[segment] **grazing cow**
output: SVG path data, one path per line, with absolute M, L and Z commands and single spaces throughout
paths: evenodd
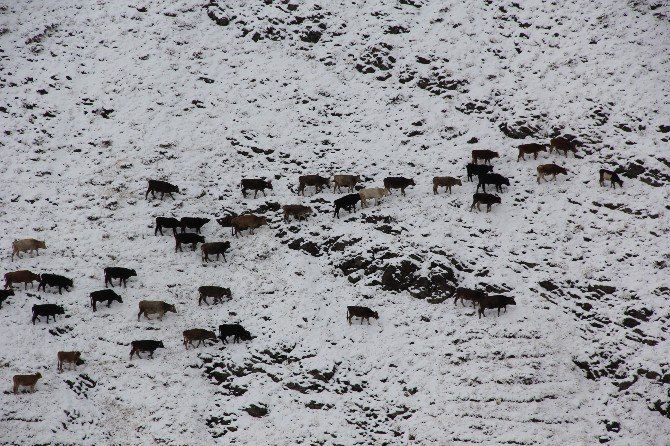
M 97 310 L 97 303 L 106 301 L 108 309 L 110 307 L 112 302 L 115 301 L 119 303 L 123 303 L 122 298 L 116 293 L 112 290 L 108 289 L 103 290 L 95 291 L 90 293 L 90 298 L 91 306 L 94 312 L 98 311 Z
M 76 366 L 78 361 L 79 361 L 81 356 L 81 352 L 77 351 L 59 351 L 57 354 L 58 361 L 57 364 L 58 371 L 62 373 L 63 371 L 63 364 L 66 363 L 70 364 L 74 364 L 74 368 L 76 371 Z
M 498 152 L 486 149 L 487 150 L 472 150 L 472 164 L 478 164 L 478 159 L 483 159 L 485 164 L 491 164 L 491 159 L 499 157 Z
M 379 316 L 377 311 L 374 311 L 367 307 L 357 306 L 347 306 L 347 320 L 350 325 L 353 317 L 360 317 L 362 325 L 364 320 L 367 320 L 370 325 L 370 317 L 374 318 L 378 320 Z
M 119 280 L 119 287 L 123 282 L 124 288 L 127 286 L 127 279 L 133 276 L 137 276 L 136 270 L 122 267 L 105 267 L 104 270 L 104 274 L 105 286 L 109 285 L 113 287 L 113 279 L 118 278 Z
M 209 255 L 216 255 L 216 260 L 220 259 L 219 258 L 219 254 L 223 256 L 224 261 L 228 261 L 225 256 L 225 252 L 230 248 L 230 242 L 226 241 L 221 242 L 217 242 L 203 243 L 201 246 L 201 250 L 202 260 L 209 262 Z
M 215 341 L 215 344 L 219 340 L 216 335 L 213 331 L 202 329 L 196 328 L 183 331 L 183 341 L 184 345 L 187 350 L 189 345 L 195 348 L 199 347 L 201 343 L 203 343 L 207 340 Z M 198 341 L 198 343 L 195 347 L 193 344 L 194 341 Z
M 453 177 L 447 176 L 437 176 L 433 178 L 433 190 L 434 194 L 438 194 L 438 187 L 445 187 L 445 192 L 448 190 L 451 195 L 452 191 L 452 186 L 462 186 L 461 180 Z
M 495 186 L 495 190 L 498 191 L 503 192 L 502 185 L 510 186 L 509 179 L 500 174 L 494 173 L 488 173 L 477 176 L 479 181 L 477 188 L 477 193 L 481 185 L 483 192 L 486 192 L 485 188 L 487 184 L 492 184 Z
M 2 304 L 8 297 L 13 296 L 14 296 L 14 291 L 12 290 L 0 290 L 0 309 L 2 308 Z
M 558 174 L 568 174 L 568 170 L 564 168 L 555 164 L 545 164 L 537 166 L 537 183 L 539 184 L 543 178 L 546 182 L 547 181 L 544 177 L 548 175 L 553 175 L 552 180 L 555 181 Z
M 138 321 L 139 321 L 142 314 L 148 319 L 148 314 L 152 314 L 156 313 L 159 315 L 157 319 L 161 320 L 166 312 L 171 312 L 176 313 L 176 309 L 174 305 L 161 301 L 153 301 L 143 300 L 139 302 L 139 306 Z
M 140 352 L 150 352 L 149 358 L 153 358 L 154 351 L 159 348 L 164 348 L 164 345 L 162 341 L 150 340 L 137 340 L 131 342 L 131 348 L 130 359 L 132 361 L 133 355 L 137 354 L 137 357 L 141 359 Z
M 335 191 L 341 192 L 341 187 L 344 186 L 348 188 L 348 192 L 353 192 L 356 184 L 361 181 L 361 177 L 358 175 L 334 175 L 334 182 L 333 193 L 337 192 Z
M 499 196 L 487 193 L 474 193 L 473 196 L 473 202 L 470 209 L 471 212 L 476 205 L 479 212 L 480 210 L 480 204 L 486 204 L 487 208 L 487 212 L 491 212 L 490 211 L 493 204 L 501 204 L 501 199 Z
M 145 195 L 146 200 L 150 191 L 153 199 L 155 196 L 155 192 L 161 192 L 161 201 L 166 193 L 167 194 L 174 199 L 173 193 L 181 193 L 178 187 L 167 182 L 158 180 L 148 180 L 148 188 Z
M 31 375 L 13 375 L 13 393 L 17 394 L 20 386 L 26 387 L 30 387 L 31 394 L 35 389 L 35 385 L 42 376 L 39 372 Z
M 623 181 L 616 172 L 609 170 L 604 169 L 600 169 L 599 174 L 599 182 L 600 186 L 605 186 L 605 181 L 610 181 L 611 187 L 616 189 L 616 184 L 619 184 L 620 187 L 623 187 Z
M 291 216 L 297 219 L 304 219 L 313 214 L 312 207 L 298 204 L 293 205 L 285 205 L 281 208 L 283 209 L 284 221 L 289 222 Z
M 155 221 L 155 228 L 154 235 L 156 235 L 159 231 L 162 237 L 163 233 L 162 228 L 169 228 L 173 229 L 173 233 L 175 234 L 177 233 L 176 229 L 181 226 L 180 221 L 175 218 L 169 217 L 157 217 Z
M 216 304 L 222 302 L 222 298 L 225 297 L 232 299 L 232 294 L 230 289 L 218 286 L 201 286 L 198 288 L 199 294 L 199 298 L 198 305 L 200 306 L 203 301 L 207 305 L 209 305 L 206 298 L 211 297 L 214 299 L 212 304 Z
M 568 156 L 568 152 L 572 152 L 576 157 L 577 150 L 575 146 L 572 142 L 567 139 L 563 137 L 557 137 L 550 140 L 550 144 L 549 153 L 551 154 L 554 149 L 555 149 L 557 153 L 563 152 L 566 157 Z
M 515 298 L 502 295 L 489 295 L 479 300 L 480 307 L 478 311 L 480 318 L 485 315 L 484 310 L 488 308 L 489 309 L 498 309 L 498 316 L 500 316 L 500 309 L 503 307 L 506 313 L 506 305 L 516 305 Z
M 12 262 L 15 254 L 21 259 L 20 252 L 28 252 L 32 256 L 33 251 L 36 251 L 37 255 L 39 255 L 39 249 L 46 249 L 46 245 L 44 241 L 40 241 L 35 239 L 22 239 L 18 240 L 14 240 L 12 244 L 12 254 L 11 258 Z
M 241 231 L 249 229 L 250 230 L 250 234 L 254 234 L 254 229 L 255 229 L 268 224 L 266 217 L 262 216 L 258 216 L 251 214 L 246 214 L 234 218 L 231 220 L 232 226 L 232 235 L 238 236 L 241 232 Z
M 375 201 L 375 205 L 379 205 L 381 198 L 390 195 L 390 191 L 385 188 L 368 188 L 358 191 L 361 199 L 361 208 L 368 208 L 367 200 L 374 199 Z
M 383 182 L 385 188 L 389 190 L 389 193 L 393 189 L 400 189 L 403 196 L 405 195 L 405 188 L 416 185 L 413 179 L 402 177 L 386 177 Z
M 12 284 L 15 283 L 24 283 L 24 289 L 27 289 L 27 284 L 30 283 L 32 288 L 34 280 L 40 281 L 40 275 L 35 274 L 28 270 L 21 270 L 19 271 L 9 272 L 4 275 L 5 281 L 5 289 L 13 289 Z
M 49 317 L 53 317 L 55 323 L 56 319 L 56 315 L 61 315 L 65 314 L 63 306 L 54 304 L 37 304 L 32 306 L 32 322 L 34 326 L 36 320 L 40 321 L 39 316 L 46 316 L 46 321 L 48 325 L 49 322 Z
M 269 182 L 262 179 L 242 179 L 240 185 L 242 192 L 244 198 L 246 198 L 246 190 L 254 190 L 254 198 L 256 198 L 258 190 L 262 192 L 265 197 L 266 195 L 264 191 L 266 189 L 274 190 L 270 180 Z
M 299 182 L 298 193 L 304 195 L 304 191 L 307 186 L 315 187 L 317 193 L 321 192 L 324 187 L 330 188 L 330 179 L 326 177 L 322 177 L 318 175 L 305 175 L 299 177 Z
M 180 221 L 181 228 L 181 232 L 184 234 L 187 228 L 191 229 L 195 229 L 197 234 L 200 234 L 200 229 L 211 220 L 209 218 L 191 217 L 182 217 Z
M 339 219 L 339 209 L 343 208 L 350 212 L 352 207 L 355 213 L 356 207 L 356 203 L 362 199 L 358 193 L 353 194 L 349 194 L 334 200 L 335 211 L 333 215 Z
M 62 288 L 65 288 L 69 293 L 69 287 L 73 287 L 73 280 L 63 276 L 59 275 L 43 273 L 40 278 L 40 282 L 38 286 L 38 292 L 40 287 L 45 291 L 46 286 L 54 287 L 58 287 L 59 294 L 62 294 Z
M 466 169 L 468 181 L 472 181 L 473 176 L 479 176 L 479 175 L 492 172 L 494 166 L 486 165 L 479 165 L 470 163 L 466 165 Z
M 184 244 L 190 244 L 193 251 L 195 251 L 197 243 L 204 243 L 206 239 L 202 236 L 194 233 L 178 233 L 174 235 L 175 241 L 175 252 L 179 251 L 183 252 L 181 245 Z
M 463 306 L 465 306 L 464 300 L 472 301 L 474 308 L 482 299 L 486 298 L 487 294 L 482 291 L 465 288 L 459 287 L 455 293 L 455 297 L 454 304 L 456 305 L 460 297 Z
M 216 219 L 217 222 L 220 226 L 225 227 L 232 227 L 232 219 L 238 216 L 237 214 L 233 213 L 234 214 L 227 215 L 221 218 Z
M 547 150 L 545 145 L 536 143 L 531 143 L 527 144 L 522 144 L 518 146 L 518 153 L 517 162 L 522 159 L 525 160 L 525 154 L 533 155 L 535 160 L 537 159 L 539 152 L 546 152 Z
M 240 340 L 247 341 L 252 339 L 251 333 L 238 324 L 223 324 L 219 326 L 219 337 L 225 345 L 227 342 L 227 338 L 233 335 L 233 342 L 238 343 Z

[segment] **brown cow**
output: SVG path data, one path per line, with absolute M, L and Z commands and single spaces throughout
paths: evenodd
M 305 219 L 307 216 L 312 215 L 313 212 L 312 207 L 298 204 L 293 205 L 285 205 L 282 207 L 284 216 L 284 221 L 289 222 L 291 216 L 297 219 Z
M 535 160 L 537 159 L 539 152 L 546 152 L 547 150 L 545 145 L 536 143 L 531 143 L 527 144 L 522 144 L 518 146 L 518 151 L 519 151 L 518 155 L 517 162 L 522 159 L 525 160 L 524 155 L 528 154 L 529 155 L 533 155 Z
M 27 284 L 30 283 L 32 288 L 34 280 L 39 281 L 41 278 L 39 274 L 35 274 L 28 270 L 18 270 L 20 271 L 9 272 L 4 275 L 5 281 L 5 289 L 13 289 L 12 284 L 15 283 L 24 283 L 25 285 L 24 289 L 27 289 Z
M 245 214 L 231 219 L 232 230 L 232 234 L 236 236 L 243 230 L 249 229 L 251 234 L 254 234 L 254 229 L 258 228 L 261 226 L 268 224 L 266 217 L 257 216 L 252 214 Z
M 356 184 L 361 181 L 361 177 L 358 175 L 334 175 L 334 180 L 333 193 L 337 192 L 335 191 L 341 192 L 341 187 L 343 186 L 347 187 L 349 192 L 353 192 Z
M 76 366 L 78 361 L 80 360 L 81 352 L 77 351 L 60 351 L 57 353 L 58 363 L 58 371 L 63 373 L 63 363 L 74 364 L 74 368 L 76 371 Z
M 201 343 L 203 343 L 207 340 L 211 340 L 218 343 L 218 338 L 214 332 L 208 330 L 196 328 L 183 331 L 183 341 L 184 345 L 187 350 L 189 345 L 195 348 L 199 347 Z M 195 347 L 193 344 L 194 341 L 198 341 L 198 343 Z
M 459 297 L 463 306 L 465 306 L 464 300 L 468 300 L 473 302 L 473 306 L 476 307 L 479 302 L 487 296 L 486 292 L 466 288 L 458 287 L 455 293 L 455 298 L 454 303 L 457 304 Z
M 144 317 L 148 319 L 148 314 L 158 313 L 158 319 L 161 320 L 166 312 L 171 312 L 176 313 L 176 309 L 174 305 L 161 301 L 151 301 L 143 300 L 139 302 L 139 306 L 138 321 L 140 320 L 140 316 L 144 313 Z
M 567 139 L 563 137 L 557 137 L 550 140 L 550 144 L 549 153 L 551 154 L 554 149 L 555 149 L 557 153 L 564 152 L 564 154 L 567 158 L 569 151 L 573 153 L 576 157 L 577 150 L 574 144 Z
M 20 252 L 28 252 L 32 257 L 33 251 L 36 251 L 36 255 L 39 255 L 39 249 L 46 249 L 46 245 L 44 241 L 40 241 L 35 239 L 22 239 L 18 240 L 14 240 L 12 244 L 12 248 L 13 250 L 11 258 L 12 262 L 15 255 L 20 258 Z
M 225 252 L 230 248 L 230 242 L 226 241 L 216 242 L 203 243 L 201 246 L 202 260 L 209 262 L 209 255 L 216 255 L 216 260 L 220 259 L 219 258 L 219 254 L 223 256 L 224 261 L 228 261 L 225 256 Z
M 30 387 L 33 393 L 38 380 L 42 377 L 41 373 L 37 373 L 32 375 L 13 375 L 13 393 L 16 394 L 18 393 L 19 386 Z
M 568 171 L 564 168 L 555 164 L 545 164 L 537 166 L 537 183 L 539 184 L 541 181 L 541 179 L 545 179 L 545 181 L 550 181 L 543 178 L 548 175 L 553 175 L 552 180 L 555 181 L 558 174 L 566 174 L 567 176 Z
M 198 305 L 200 306 L 203 301 L 208 306 L 207 297 L 213 297 L 213 304 L 216 304 L 222 302 L 222 298 L 225 297 L 232 299 L 232 294 L 230 289 L 218 286 L 200 286 L 198 289 L 200 295 L 199 298 Z
M 367 307 L 357 306 L 347 306 L 347 319 L 350 325 L 352 317 L 359 317 L 361 320 L 361 325 L 366 319 L 370 325 L 370 317 L 374 318 L 378 320 L 379 316 L 377 311 L 374 311 Z
M 453 177 L 447 176 L 437 176 L 433 178 L 433 190 L 434 194 L 438 194 L 438 187 L 445 187 L 445 193 L 448 189 L 450 195 L 452 191 L 451 188 L 456 185 L 462 186 L 461 180 Z
M 318 175 L 305 175 L 299 177 L 299 182 L 298 193 L 304 195 L 304 191 L 306 186 L 311 186 L 316 188 L 316 194 L 322 191 L 324 187 L 330 187 L 330 178 L 322 177 Z
M 479 159 L 483 159 L 485 164 L 491 164 L 491 159 L 499 157 L 499 153 L 491 150 L 486 149 L 484 150 L 472 150 L 472 163 L 477 164 Z

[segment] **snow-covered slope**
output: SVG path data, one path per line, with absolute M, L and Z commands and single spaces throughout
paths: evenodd
M 0 444 L 238 444 L 379 445 L 566 444 L 667 445 L 670 434 L 668 185 L 670 181 L 668 72 L 670 7 L 659 1 L 473 2 L 412 0 L 337 2 L 251 0 L 230 2 L 158 1 L 140 3 L 0 0 L 0 182 L 1 272 L 24 269 L 74 277 L 72 292 L 17 290 L 0 311 Z M 232 211 L 266 214 L 271 224 L 236 240 L 213 220 L 202 229 L 207 241 L 232 240 L 228 262 L 202 264 L 198 252 L 175 253 L 172 238 L 152 236 L 155 216 L 222 216 Z M 296 195 L 299 174 L 362 174 L 365 186 L 380 186 L 385 175 L 404 175 L 417 181 L 404 198 L 397 191 L 376 207 L 332 218 L 332 193 Z M 494 169 L 513 180 L 491 213 L 469 211 L 475 185 L 464 180 L 471 149 L 499 150 Z M 185 351 L 180 336 L 184 328 L 209 328 L 240 321 L 256 337 L 250 342 Z M 513 295 L 517 302 L 498 317 L 490 310 L 486 319 L 448 298 L 456 285 Z M 125 302 L 91 312 L 87 294 L 103 287 L 103 267 L 119 265 L 139 271 L 120 292 Z M 580 147 L 576 158 L 543 153 L 538 160 L 516 161 L 518 143 L 547 141 L 558 134 L 574 136 Z M 229 286 L 234 299 L 217 306 L 198 307 L 196 288 L 201 285 Z M 175 200 L 143 199 L 147 178 L 166 179 L 183 189 Z M 138 300 L 165 300 L 178 306 L 161 321 L 136 318 Z M 46 240 L 48 250 L 10 262 L 10 242 L 27 236 Z M 242 199 L 238 184 L 243 177 L 268 177 L 275 187 L 266 197 Z M 130 340 L 161 339 L 166 345 L 152 359 L 128 360 Z M 29 323 L 34 303 L 60 303 L 67 311 L 56 323 Z M 306 222 L 283 223 L 279 205 L 304 202 L 319 212 Z M 43 376 L 34 394 L 12 394 L 11 375 L 39 371 Z M 346 305 L 365 304 L 381 314 L 371 325 L 346 324 Z M 568 167 L 569 176 L 537 185 L 534 168 L 549 161 Z M 75 371 L 56 372 L 56 351 L 80 350 L 86 362 Z M 431 193 L 434 175 L 456 175 L 465 181 L 450 195 Z M 602 167 L 620 170 L 626 184 L 620 189 L 600 188 L 597 175 Z

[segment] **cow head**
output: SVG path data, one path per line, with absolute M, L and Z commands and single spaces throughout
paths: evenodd
M 37 241 L 36 247 L 37 246 L 38 248 L 45 249 L 46 249 L 46 243 L 43 241 Z

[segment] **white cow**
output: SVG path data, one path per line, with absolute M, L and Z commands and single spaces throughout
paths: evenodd
M 359 191 L 359 194 L 361 198 L 361 204 L 362 208 L 367 208 L 367 200 L 371 199 L 375 199 L 375 205 L 379 205 L 380 199 L 391 194 L 387 188 L 367 188 Z

